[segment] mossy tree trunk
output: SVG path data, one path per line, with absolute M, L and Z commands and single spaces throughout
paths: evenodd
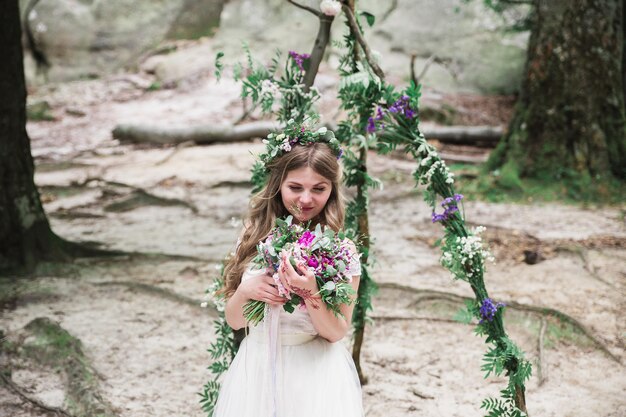
M 489 169 L 499 168 L 522 177 L 550 179 L 587 177 L 595 179 L 626 178 L 626 140 L 624 98 L 624 0 L 535 0 L 532 26 L 524 78 L 514 116 L 507 133 L 491 156 L 487 165 Z
M 41 205 L 39 193 L 34 183 L 34 168 L 29 139 L 26 130 L 26 93 L 23 64 L 23 55 L 21 43 L 21 27 L 17 0 L 2 0 L 0 4 L 0 56 L 3 62 L 0 66 L 0 274 L 29 271 L 39 260 L 65 258 L 71 245 L 54 235 Z

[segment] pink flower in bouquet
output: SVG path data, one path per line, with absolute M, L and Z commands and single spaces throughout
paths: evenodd
M 311 244 L 315 238 L 315 235 L 308 230 L 306 230 L 298 240 L 298 244 L 302 247 L 308 248 Z
M 307 265 L 313 268 L 317 268 L 319 266 L 319 262 L 314 256 L 310 256 L 307 261 Z

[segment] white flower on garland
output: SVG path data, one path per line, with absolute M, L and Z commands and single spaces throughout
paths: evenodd
M 331 16 L 335 16 L 339 14 L 341 10 L 341 4 L 339 1 L 333 0 L 324 0 L 320 2 L 320 10 L 326 15 Z
M 261 90 L 260 94 L 263 95 L 267 95 L 273 97 L 278 97 L 280 94 L 280 90 L 278 85 L 273 82 L 272 81 L 272 80 L 267 79 L 262 81 L 261 86 Z

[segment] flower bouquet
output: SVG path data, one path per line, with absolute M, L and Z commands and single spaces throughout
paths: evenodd
M 296 306 L 303 308 L 305 299 L 312 298 L 320 298 L 335 315 L 341 315 L 340 306 L 344 304 L 351 304 L 353 300 L 350 296 L 355 293 L 351 284 L 353 274 L 360 264 L 358 254 L 351 251 L 347 240 L 342 232 L 336 233 L 328 227 L 323 228 L 318 224 L 313 232 L 306 227 L 298 224 L 292 224 L 293 216 L 289 216 L 285 219 L 277 219 L 275 227 L 271 231 L 266 239 L 257 245 L 258 254 L 253 261 L 259 268 L 264 268 L 273 274 L 279 293 L 288 300 L 282 307 L 288 312 L 293 312 Z M 288 253 L 290 263 L 295 267 L 300 262 L 307 266 L 314 274 L 318 288 L 318 292 L 314 294 L 308 294 L 294 287 L 292 294 L 286 290 L 279 279 L 277 272 L 284 253 Z M 247 321 L 254 325 L 258 324 L 264 318 L 266 303 L 256 300 L 251 300 L 244 305 L 244 315 Z

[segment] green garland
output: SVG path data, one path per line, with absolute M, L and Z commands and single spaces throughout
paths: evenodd
M 359 145 L 362 149 L 375 148 L 379 154 L 385 154 L 400 146 L 418 162 L 413 175 L 417 185 L 425 186 L 424 196 L 433 213 L 433 222 L 441 222 L 444 227 L 441 264 L 451 271 L 455 279 L 460 279 L 469 283 L 476 297 L 475 301 L 467 303 L 464 316 L 469 323 L 473 317 L 479 320 L 475 332 L 486 337 L 485 341 L 490 347 L 483 359 L 482 369 L 486 378 L 492 373 L 499 376 L 505 371 L 510 381 L 501 392 L 501 398 L 487 398 L 480 404 L 490 417 L 504 416 L 519 417 L 526 415 L 517 405 L 525 407 L 525 382 L 531 375 L 531 365 L 524 357 L 523 353 L 506 334 L 502 321 L 503 305 L 499 303 L 495 304 L 489 297 L 483 279 L 486 259 L 491 258 L 479 235 L 483 228 L 472 231 L 468 230 L 458 204 L 463 196 L 455 193 L 453 176 L 435 150 L 420 132 L 418 115 L 420 88 L 412 82 L 403 92 L 397 92 L 374 74 L 367 63 L 357 58 L 355 36 L 348 35 L 345 39 L 346 54 L 342 57 L 340 69 L 342 77 L 339 94 L 343 108 L 348 111 L 348 120 L 340 124 L 337 136 L 350 143 Z M 369 176 L 362 158 L 349 154 L 345 162 L 347 174 L 346 185 L 365 185 L 365 189 L 376 186 L 378 182 Z M 348 209 L 347 223 L 353 225 L 360 214 L 367 211 L 367 192 Z M 355 328 L 365 325 L 367 308 L 355 309 L 354 320 Z M 369 303 L 371 294 L 367 287 L 360 302 Z M 443 214 L 436 214 L 437 199 L 442 199 Z
M 364 258 L 357 304 L 353 316 L 353 325 L 356 333 L 364 328 L 368 320 L 367 314 L 372 308 L 371 299 L 377 288 L 368 271 L 372 260 L 369 256 L 369 236 L 363 236 L 363 219 L 367 220 L 367 209 L 369 205 L 369 190 L 380 186 L 380 182 L 368 174 L 365 159 L 368 149 L 375 149 L 380 155 L 401 147 L 417 161 L 417 167 L 413 175 L 417 185 L 425 186 L 424 198 L 433 211 L 433 220 L 442 223 L 444 230 L 441 264 L 451 271 L 455 279 L 466 281 L 471 287 L 476 297 L 475 301 L 468 302 L 462 316 L 467 322 L 477 318 L 476 334 L 485 336 L 489 349 L 484 356 L 482 369 L 486 376 L 506 374 L 509 378 L 508 386 L 501 391 L 501 398 L 486 398 L 480 406 L 488 412 L 488 417 L 521 417 L 525 415 L 516 405 L 525 403 L 524 397 L 525 383 L 531 374 L 531 367 L 521 351 L 505 333 L 502 319 L 503 309 L 501 304 L 494 305 L 489 297 L 483 280 L 485 261 L 489 256 L 479 236 L 480 230 L 468 230 L 458 203 L 461 199 L 455 192 L 453 175 L 419 130 L 418 105 L 420 94 L 419 86 L 412 84 L 401 93 L 373 74 L 367 63 L 359 59 L 354 35 L 346 35 L 343 45 L 347 51 L 340 61 L 341 82 L 339 92 L 342 109 L 347 111 L 348 117 L 338 125 L 337 136 L 344 146 L 343 162 L 345 184 L 358 190 L 355 199 L 348 204 L 346 215 L 346 232 L 356 243 Z M 305 94 L 302 82 L 306 65 L 306 56 L 291 52 L 281 77 L 277 77 L 278 53 L 269 69 L 255 64 L 247 47 L 248 75 L 243 81 L 242 97 L 250 97 L 255 105 L 260 104 L 263 112 L 275 113 L 282 122 L 303 123 L 306 118 L 314 117 L 313 104 L 319 97 L 315 89 Z M 209 349 L 213 363 L 209 368 L 215 376 L 203 388 L 201 404 L 210 417 L 219 391 L 218 379 L 227 368 L 235 353 L 232 331 L 225 321 L 222 309 L 218 309 L 220 315 L 215 324 L 217 339 Z M 257 167 L 252 175 L 253 191 L 263 187 L 266 175 Z M 444 209 L 443 214 L 435 214 L 439 198 Z M 236 78 L 241 75 L 243 66 L 235 66 Z M 217 288 L 224 283 L 221 275 L 213 288 Z M 276 102 L 280 102 L 279 109 L 274 108 Z
M 285 123 L 285 131 L 279 134 L 271 133 L 266 140 L 267 151 L 261 155 L 253 167 L 251 178 L 253 194 L 264 186 L 267 179 L 266 164 L 285 150 L 281 147 L 286 136 L 298 137 L 299 144 L 324 139 L 338 155 L 341 151 L 340 145 L 332 132 L 323 127 L 313 132 L 309 128 L 302 132 L 297 130 L 301 125 L 313 123 L 320 118 L 313 110 L 313 103 L 319 99 L 319 95 L 313 87 L 308 92 L 304 91 L 304 71 L 306 63 L 301 61 L 303 55 L 291 52 L 285 63 L 283 73 L 279 76 L 277 71 L 281 54 L 277 52 L 269 68 L 255 62 L 248 47 L 244 44 L 247 61 L 246 77 L 242 79 L 242 98 L 250 97 L 254 106 L 260 105 L 263 113 L 273 113 L 276 101 L 280 104 L 276 114 L 279 121 Z M 218 311 L 218 317 L 213 323 L 217 337 L 208 350 L 213 362 L 208 368 L 212 372 L 212 377 L 199 393 L 202 410 L 212 417 L 220 389 L 219 379 L 228 368 L 236 353 L 238 347 L 235 342 L 234 333 L 226 321 L 224 313 L 225 299 L 215 294 L 224 286 L 224 263 L 219 267 L 220 273 L 206 293 L 208 297 L 213 299 Z M 225 55 L 219 51 L 216 58 L 217 77 L 221 77 L 224 66 L 221 60 Z M 235 79 L 239 80 L 244 71 L 241 63 L 234 66 Z M 280 136 L 284 133 L 285 137 Z
M 223 295 L 219 296 L 215 294 L 224 286 L 224 279 L 223 275 L 224 271 L 225 261 L 219 266 L 218 264 L 219 274 L 212 284 L 205 292 L 205 299 L 212 299 L 216 307 L 218 313 L 218 317 L 213 323 L 216 336 L 215 342 L 212 342 L 208 350 L 212 361 L 211 365 L 207 368 L 213 373 L 213 378 L 204 385 L 202 390 L 199 394 L 201 398 L 200 402 L 202 409 L 210 417 L 212 416 L 219 392 L 220 386 L 218 379 L 228 368 L 236 352 L 233 331 L 226 321 L 224 312 L 225 306 L 225 300 Z M 206 301 L 202 306 L 206 306 Z

